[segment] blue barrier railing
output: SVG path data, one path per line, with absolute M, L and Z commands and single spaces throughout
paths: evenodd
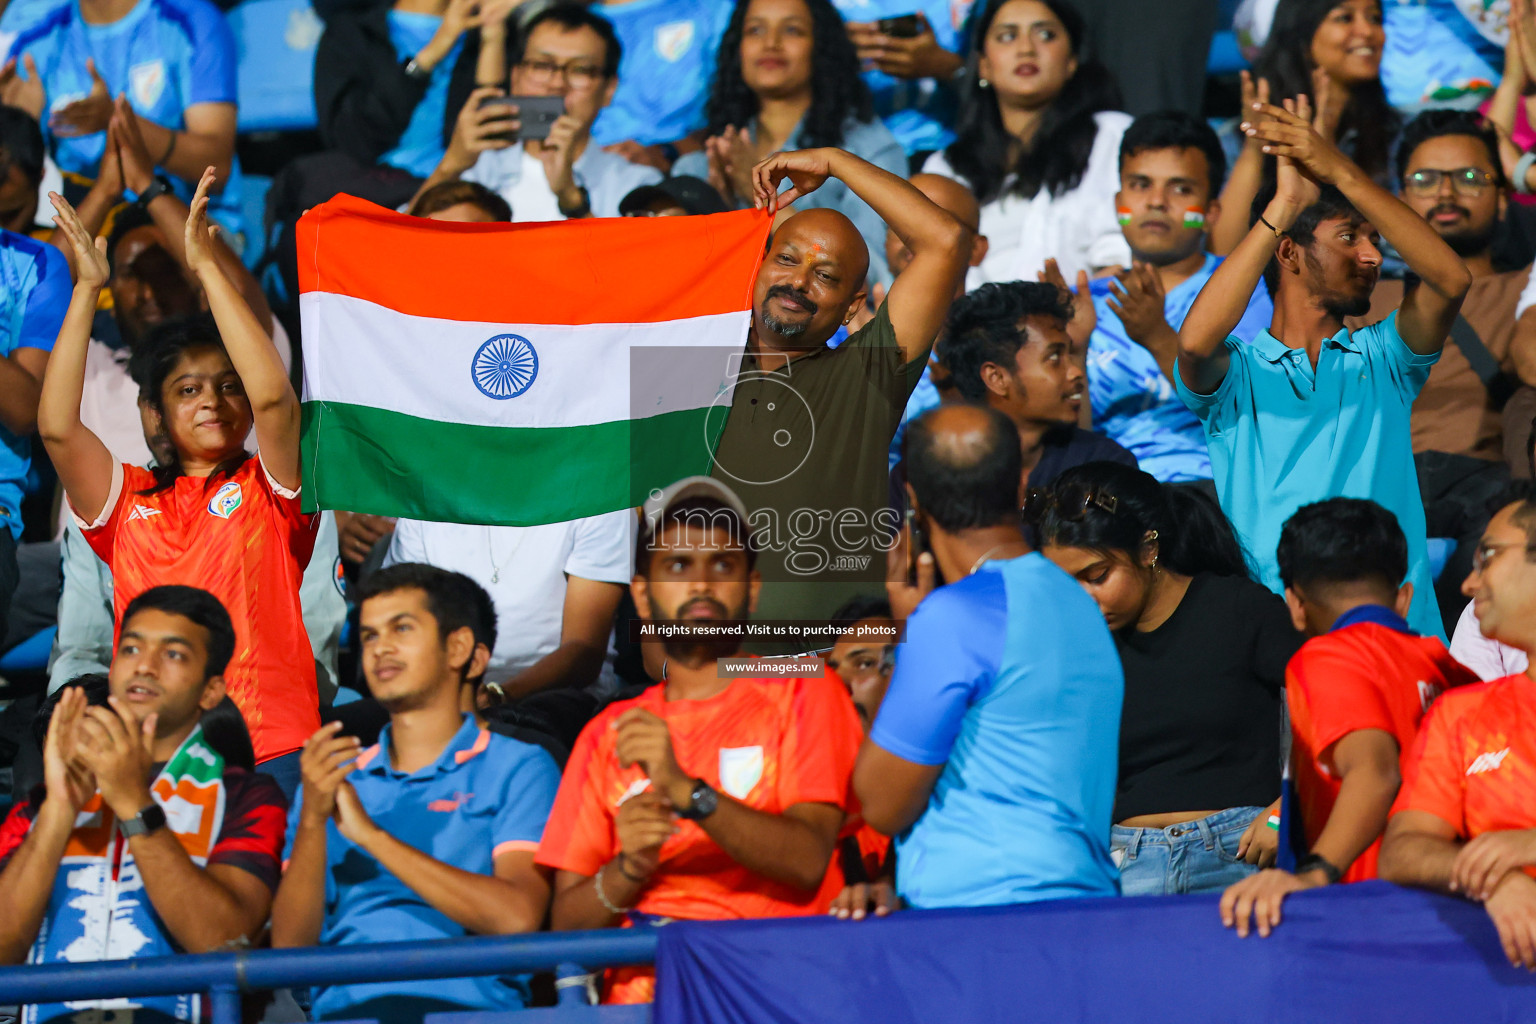
M 0 1005 L 199 993 L 210 995 L 212 1024 L 240 1024 L 240 994 L 289 987 L 482 976 L 550 970 L 560 963 L 578 963 L 591 970 L 653 962 L 657 943 L 656 929 L 644 928 L 415 942 L 276 950 L 256 950 L 167 957 L 0 968 Z

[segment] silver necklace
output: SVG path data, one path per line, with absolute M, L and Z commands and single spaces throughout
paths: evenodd
M 995 546 L 984 553 L 975 561 L 968 571 L 967 575 L 973 574 L 985 563 L 990 560 L 994 554 L 1007 547 L 1011 546 L 1018 542 L 1010 541 Z
M 512 556 L 508 555 L 499 566 L 495 558 L 492 527 L 485 525 L 488 557 L 492 570 L 491 581 L 493 585 L 499 584 L 500 574 L 501 569 Z

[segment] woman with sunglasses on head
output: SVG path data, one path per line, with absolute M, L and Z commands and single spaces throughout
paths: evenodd
M 1131 116 L 1118 111 L 1121 97 L 1107 69 L 1083 54 L 1086 31 L 1081 15 L 1065 0 L 990 0 L 973 15 L 971 50 L 961 88 L 956 142 L 928 159 L 922 170 L 954 178 L 968 186 L 982 205 L 980 231 L 990 241 L 987 256 L 968 278 L 969 288 L 988 282 L 1034 281 L 1053 257 L 1068 282 L 1104 266 L 1130 266 L 1130 253 L 1116 218 L 1114 196 L 1119 190 L 1119 147 Z
M 1025 514 L 1041 537 L 1043 554 L 1072 576 L 1096 599 L 1116 640 L 1125 675 L 1117 790 L 1110 850 L 1121 870 L 1124 895 L 1217 892 L 1274 861 L 1279 834 L 1269 821 L 1277 811 L 1281 780 L 1282 692 L 1286 664 L 1304 639 L 1293 630 L 1285 602 L 1249 578 L 1241 546 L 1215 502 L 1197 489 L 1161 484 L 1143 471 L 1112 463 L 1091 463 L 1064 472 L 1047 492 L 1031 491 Z

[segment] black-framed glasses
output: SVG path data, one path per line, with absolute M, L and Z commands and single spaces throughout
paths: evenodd
M 1409 173 L 1405 179 L 1405 188 L 1414 193 L 1427 196 L 1438 192 L 1443 180 L 1449 180 L 1455 193 L 1467 195 L 1480 195 L 1497 181 L 1492 172 L 1476 167 L 1463 167 L 1451 170 L 1424 168 Z
M 1024 520 L 1038 526 L 1049 514 L 1068 522 L 1081 521 L 1091 508 L 1096 508 L 1112 516 L 1117 511 L 1118 498 L 1094 489 L 1087 489 L 1075 486 L 1069 486 L 1061 489 L 1031 488 L 1027 493 L 1023 511 Z
M 573 61 L 562 64 L 553 61 L 536 59 L 520 61 L 518 65 L 526 74 L 540 81 L 550 82 L 558 75 L 562 76 L 571 87 L 578 89 L 589 88 L 605 78 L 604 70 L 601 65 L 580 61 Z

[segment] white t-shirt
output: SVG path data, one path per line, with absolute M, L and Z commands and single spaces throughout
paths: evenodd
M 484 151 L 473 166 L 461 176 L 463 180 L 478 183 L 499 194 L 511 206 L 513 223 L 558 221 L 565 219 L 559 211 L 557 198 L 550 189 L 543 163 L 518 143 L 505 149 Z M 619 204 L 630 191 L 641 186 L 655 184 L 662 180 L 662 174 L 657 169 L 632 163 L 620 156 L 606 152 L 590 140 L 572 169 L 576 183 L 588 190 L 593 217 L 619 217 Z
M 495 604 L 498 621 L 497 642 L 486 674 L 489 680 L 500 682 L 523 670 L 560 647 L 567 576 L 626 585 L 632 576 L 637 518 L 629 509 L 567 522 L 530 527 L 498 527 L 398 520 L 385 563 L 420 562 L 468 575 L 488 591 Z M 592 691 L 605 695 L 618 687 L 613 668 L 616 647 L 610 634 L 608 656 Z
M 1007 193 L 981 207 L 980 228 L 990 244 L 986 258 L 967 274 L 968 291 L 988 282 L 1035 281 L 1047 258 L 1055 257 L 1068 283 L 1075 288 L 1077 271 L 1115 265 L 1130 266 L 1132 256 L 1117 220 L 1114 197 L 1119 190 L 1119 150 L 1123 134 L 1133 119 L 1122 112 L 1101 112 L 1094 115 L 1098 129 L 1087 166 L 1078 186 L 1055 197 L 1043 188 L 1029 199 Z M 942 150 L 929 156 L 922 171 L 946 176 L 965 183 L 963 178 L 951 168 Z
M 1528 657 L 1525 652 L 1505 645 L 1482 634 L 1475 612 L 1475 604 L 1469 601 L 1458 621 L 1448 650 L 1454 658 L 1477 675 L 1483 681 L 1490 681 L 1527 671 Z

